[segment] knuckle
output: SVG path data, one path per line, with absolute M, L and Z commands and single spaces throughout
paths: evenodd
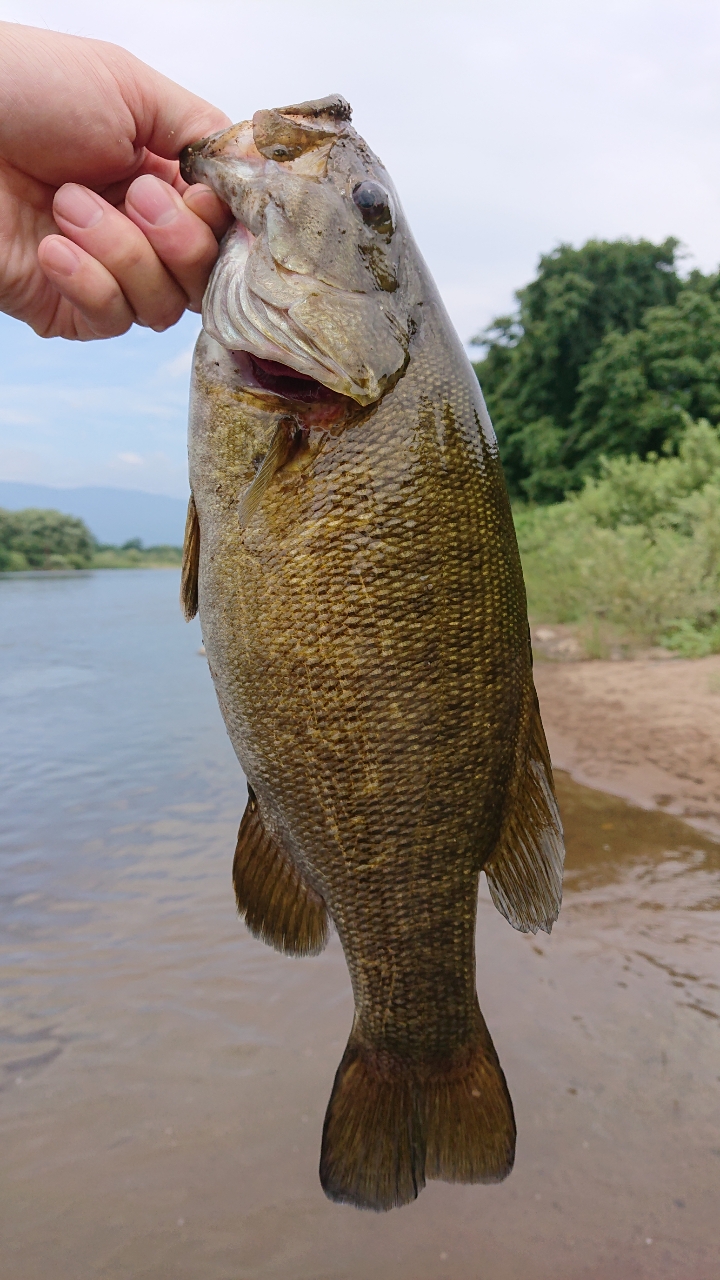
M 120 259 L 116 265 L 115 269 L 122 272 L 135 273 L 139 267 L 147 269 L 149 253 L 152 252 L 149 244 L 140 233 L 140 238 L 130 237 L 127 243 L 122 247 Z
M 92 330 L 98 338 L 109 338 L 124 335 L 131 327 L 133 322 L 132 317 L 127 315 L 107 316 L 99 316 L 96 312 L 91 315 L 85 315 L 85 319 Z
M 161 307 L 153 308 L 151 313 L 138 313 L 138 322 L 158 332 L 164 331 L 177 323 L 186 309 L 187 301 L 184 296 L 172 300 L 172 303 Z

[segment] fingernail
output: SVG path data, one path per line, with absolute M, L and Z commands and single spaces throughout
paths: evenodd
M 81 264 L 81 257 L 72 244 L 59 236 L 50 238 L 44 241 L 44 247 L 42 259 L 42 265 L 59 274 L 66 276 L 72 276 Z
M 130 205 L 145 221 L 155 226 L 167 225 L 177 217 L 179 209 L 171 187 L 153 175 L 145 174 L 136 179 L 128 190 L 126 197 L 126 205 Z
M 57 191 L 54 201 L 54 211 L 71 224 L 82 229 L 87 229 L 97 224 L 103 216 L 103 204 L 99 197 L 85 188 L 77 184 L 66 184 Z

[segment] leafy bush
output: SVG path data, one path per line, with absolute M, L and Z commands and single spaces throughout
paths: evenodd
M 93 568 L 154 568 L 179 566 L 182 561 L 182 549 L 171 545 L 161 545 L 144 548 L 140 539 L 131 539 L 120 547 L 108 545 L 98 545 L 93 560 Z
M 602 620 L 636 643 L 660 643 L 691 656 L 720 649 L 720 431 L 706 421 L 693 422 L 686 417 L 676 457 L 602 459 L 600 478 L 586 480 L 583 490 L 560 503 L 544 507 L 516 507 L 515 516 L 531 611 L 537 620 L 588 624 Z
M 12 512 L 0 508 L 0 570 L 83 568 L 90 566 L 94 550 L 94 539 L 82 520 L 56 511 L 30 508 L 25 510 Z
M 639 358 L 633 347 L 606 350 L 588 375 L 587 370 L 606 338 L 622 338 L 641 329 L 649 309 L 672 311 L 684 285 L 676 271 L 677 240 L 669 239 L 660 245 L 645 241 L 589 241 L 578 250 L 566 244 L 540 259 L 537 278 L 517 293 L 517 313 L 499 318 L 473 341 L 485 349 L 485 358 L 475 365 L 497 433 L 511 495 L 544 502 L 560 500 L 568 490 L 578 489 L 586 475 L 595 473 L 601 454 L 643 452 L 660 446 L 665 438 L 639 430 L 625 435 L 627 411 L 635 412 L 634 390 L 633 374 Z M 622 431 L 605 435 L 605 419 L 594 435 L 599 411 L 596 405 L 611 388 L 619 370 L 628 383 Z M 710 289 L 705 277 L 693 277 L 695 289 Z M 576 416 L 581 384 L 584 396 L 581 419 Z M 709 410 L 685 404 L 696 416 Z

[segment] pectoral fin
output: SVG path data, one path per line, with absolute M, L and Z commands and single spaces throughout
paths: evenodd
M 200 542 L 200 528 L 194 499 L 191 493 L 188 505 L 185 530 L 181 576 L 181 604 L 186 621 L 190 621 L 198 613 L 198 585 Z
M 297 447 L 302 431 L 295 419 L 289 417 L 285 417 L 280 420 L 272 438 L 269 448 L 254 479 L 240 497 L 238 505 L 238 517 L 241 529 L 246 528 L 259 508 L 276 472 L 289 460 Z
M 551 765 L 536 695 L 534 691 L 526 763 L 498 846 L 484 868 L 491 896 L 496 907 L 517 930 L 535 933 L 540 928 L 549 933 L 559 913 L 562 897 L 564 847 L 562 826 L 554 791 Z
M 324 900 L 304 879 L 297 867 L 278 841 L 265 827 L 254 792 L 248 786 L 249 800 L 240 826 L 233 866 L 233 878 L 238 910 L 252 933 L 278 950 L 295 955 L 318 954 L 326 945 L 328 934 L 328 916 Z

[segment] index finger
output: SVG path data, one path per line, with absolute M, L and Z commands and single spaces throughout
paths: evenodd
M 218 241 L 224 235 L 234 220 L 233 215 L 229 208 L 216 194 L 211 188 L 200 182 L 191 186 L 184 184 L 183 200 L 186 206 L 209 226 Z
M 186 293 L 191 311 L 200 311 L 204 292 L 218 252 L 216 229 L 221 235 L 230 220 L 230 215 L 207 188 L 209 197 L 195 196 L 196 206 L 204 208 L 215 227 L 193 210 L 172 187 L 152 175 L 143 175 L 135 180 L 127 192 L 125 204 L 125 213 L 144 234 L 162 263 Z

